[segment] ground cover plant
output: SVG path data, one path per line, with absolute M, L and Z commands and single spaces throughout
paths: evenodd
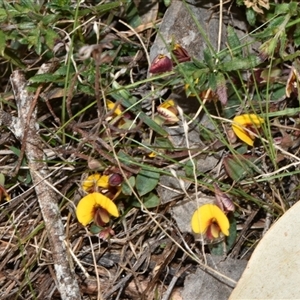
M 203 7 L 196 1 L 73 1 L 69 0 L 41 1 L 0 1 L 1 106 L 0 169 L 0 299 L 192 299 L 209 298 L 211 294 L 196 294 L 190 286 L 203 286 L 217 297 L 211 285 L 219 288 L 226 300 L 257 244 L 273 223 L 299 200 L 299 76 L 300 14 L 298 2 L 288 1 L 255 1 L 207 2 Z M 201 39 L 201 52 L 192 44 L 198 37 L 187 42 L 185 27 L 175 24 L 183 8 Z M 209 29 L 202 26 L 195 15 L 198 9 L 206 14 L 205 22 L 212 20 L 219 22 L 218 34 L 209 39 Z M 214 279 L 201 282 L 191 280 L 198 271 Z M 165 24 L 170 36 L 159 30 L 159 24 Z M 238 273 L 228 272 L 235 265 Z M 215 268 L 217 259 L 221 266 Z

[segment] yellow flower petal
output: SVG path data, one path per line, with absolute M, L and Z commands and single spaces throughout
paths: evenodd
M 152 152 L 149 154 L 148 155 L 149 158 L 153 158 L 157 156 L 158 155 L 154 152 Z
M 86 178 L 82 184 L 82 187 L 84 191 L 88 191 L 91 188 L 95 186 L 96 182 L 100 179 L 101 175 L 97 173 L 92 175 L 91 175 Z
M 241 127 L 233 123 L 232 128 L 237 137 L 241 140 L 247 144 L 253 147 L 254 141 L 247 131 L 246 131 Z
M 88 178 L 83 182 L 82 187 L 84 191 L 87 191 L 94 187 L 98 187 L 107 188 L 109 187 L 109 176 L 107 175 L 102 175 L 98 173 L 86 177 Z
M 109 111 L 114 110 L 114 114 L 118 116 L 122 114 L 122 110 L 120 109 L 120 105 L 115 106 L 117 105 L 113 102 L 109 100 L 106 100 L 106 104 Z
M 175 106 L 175 104 L 174 100 L 170 99 L 168 100 L 167 100 L 158 106 L 159 107 L 166 108 L 167 110 L 167 108 Z
M 91 193 L 93 194 L 89 194 L 81 199 L 77 206 L 76 211 L 76 215 L 79 222 L 84 226 L 88 225 L 93 219 L 94 217 L 94 212 L 96 205 L 96 198 L 92 195 L 96 193 Z
M 239 124 L 243 126 L 248 125 L 253 125 L 253 124 L 257 126 L 257 127 L 261 127 L 259 126 L 264 123 L 264 119 L 260 117 L 255 114 L 245 114 L 241 115 L 234 117 L 233 122 Z
M 114 202 L 107 197 L 99 193 L 94 192 L 94 193 L 89 194 L 81 199 L 77 206 L 76 211 L 76 215 L 79 222 L 84 226 L 88 225 L 93 219 L 96 208 L 99 206 L 106 210 L 109 214 L 115 217 L 119 217 L 119 213 L 117 207 Z
M 109 187 L 109 177 L 111 176 L 107 175 L 102 175 L 98 181 L 96 183 L 98 187 L 107 188 Z
M 254 142 L 254 137 L 252 137 L 250 133 L 245 130 L 244 127 L 250 126 L 254 126 L 255 127 L 260 128 L 262 123 L 264 123 L 264 119 L 261 118 L 254 114 L 245 114 L 234 117 L 233 121 L 232 128 L 234 132 L 238 137 L 240 139 L 244 142 L 251 146 L 253 146 Z
M 100 193 L 92 193 L 91 196 L 92 194 L 95 198 L 97 206 L 98 205 L 105 209 L 111 215 L 115 217 L 119 217 L 119 212 L 117 208 L 117 207 L 114 202 L 107 197 L 103 195 Z
M 220 229 L 224 235 L 228 236 L 229 234 L 229 222 L 227 217 L 221 209 L 217 206 L 213 204 L 205 204 L 197 209 L 194 213 L 192 217 L 191 224 L 192 230 L 196 233 L 205 234 L 208 228 L 212 223 L 216 223 L 220 228 Z

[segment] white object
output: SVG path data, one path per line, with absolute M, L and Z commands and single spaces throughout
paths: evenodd
M 237 285 L 230 296 L 229 300 L 254 299 L 300 299 L 300 202 L 298 202 L 287 211 L 269 230 L 259 243 L 251 257 L 245 270 Z

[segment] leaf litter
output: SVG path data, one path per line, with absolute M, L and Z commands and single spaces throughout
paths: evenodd
M 168 8 L 158 1 L 128 1 L 105 1 L 97 6 L 53 1 L 44 7 L 26 0 L 20 4 L 1 3 L 0 15 L 4 22 L 0 35 L 2 41 L 1 58 L 3 71 L 0 150 L 1 160 L 1 179 L 0 249 L 1 261 L 0 265 L 1 299 L 228 299 L 257 243 L 269 228 L 299 197 L 299 159 L 298 53 L 299 41 L 297 25 L 291 23 L 298 13 L 294 3 L 278 5 L 273 12 L 268 3 L 245 1 L 248 13 L 241 19 L 241 10 L 224 3 L 222 14 L 224 24 L 220 25 L 219 5 L 197 6 L 195 1 L 186 2 L 173 0 Z M 192 232 L 192 216 L 201 205 L 214 208 L 218 215 L 211 214 L 207 231 L 196 234 Z M 21 119 L 20 92 L 10 87 L 16 74 L 25 74 L 24 81 L 32 105 L 24 110 L 29 117 Z M 247 22 L 253 25 L 263 20 L 254 13 L 263 13 L 267 21 L 261 31 L 245 38 Z M 64 276 L 74 282 L 75 295 L 65 294 L 57 279 L 64 280 Z M 239 135 L 234 133 L 234 116 L 252 115 L 245 127 L 239 121 Z M 79 223 L 76 217 L 76 209 L 89 207 L 89 219 Z M 296 42 L 288 44 L 284 24 L 296 29 L 289 32 Z M 56 241 L 50 230 L 61 223 L 62 233 Z M 230 223 L 230 227 L 220 231 L 220 215 Z M 88 188 L 83 188 L 86 178 L 96 178 Z M 52 69 L 48 74 L 42 69 L 49 61 Z M 51 220 L 48 208 L 57 209 L 56 215 Z M 60 264 L 58 256 L 63 254 L 66 264 Z M 275 37 L 270 34 L 279 23 L 278 31 Z M 77 20 L 71 27 L 68 15 Z M 234 204 L 235 211 L 225 211 Z

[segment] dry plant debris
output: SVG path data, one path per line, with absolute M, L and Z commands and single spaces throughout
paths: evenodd
M 90 2 L 67 0 L 41 1 L 22 0 L 18 2 L 0 1 L 1 106 L 0 111 L 0 299 L 227 299 L 239 279 L 247 261 L 266 232 L 299 198 L 299 152 L 300 136 L 299 79 L 300 15 L 298 2 L 282 3 L 266 1 L 213 1 L 200 4 L 195 0 L 187 1 L 131 0 Z

